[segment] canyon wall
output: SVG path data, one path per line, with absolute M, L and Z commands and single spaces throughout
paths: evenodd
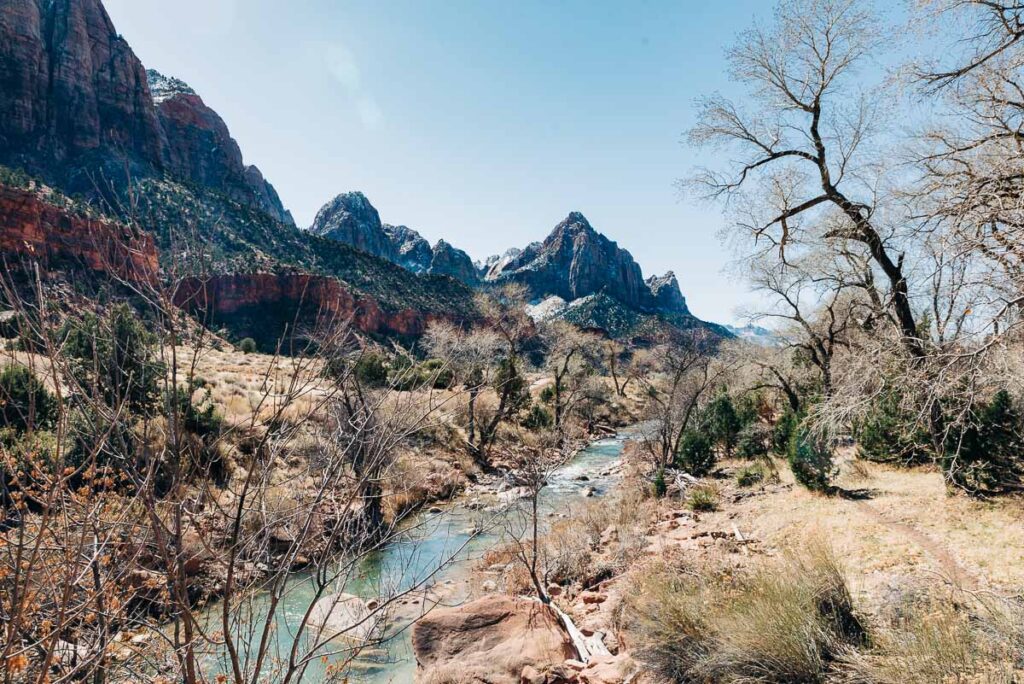
M 72 270 L 82 268 L 134 282 L 156 282 L 159 270 L 157 249 L 150 234 L 110 220 L 91 218 L 47 201 L 39 191 L 0 186 L 0 251 L 9 267 L 20 258 L 35 261 L 45 270 Z

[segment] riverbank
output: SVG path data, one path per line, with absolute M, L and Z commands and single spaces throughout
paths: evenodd
M 1013 682 L 1012 647 L 1024 633 L 1024 615 L 1017 599 L 1024 584 L 1024 536 L 1020 535 L 1021 501 L 991 503 L 947 495 L 941 474 L 933 469 L 903 469 L 853 460 L 846 454 L 838 483 L 844 495 L 826 496 L 807 491 L 795 483 L 783 461 L 753 472 L 748 461 L 724 461 L 711 477 L 671 483 L 666 498 L 653 499 L 649 484 L 627 459 L 620 489 L 595 506 L 580 505 L 573 515 L 554 524 L 542 543 L 547 594 L 593 648 L 589 657 L 558 658 L 551 649 L 534 650 L 535 660 L 515 663 L 522 681 L 612 683 L 649 681 L 666 667 L 684 666 L 686 639 L 710 639 L 701 630 L 727 629 L 705 647 L 734 648 L 769 657 L 757 649 L 781 647 L 788 635 L 779 616 L 790 613 L 796 621 L 815 619 L 801 612 L 801 588 L 828 576 L 860 631 L 872 635 L 871 646 L 853 633 L 821 636 L 826 642 L 808 644 L 808 654 L 839 647 L 847 656 L 789 664 L 832 682 L 873 673 L 871 681 L 889 682 L 882 674 L 906 658 L 907 681 L 922 682 L 945 667 L 990 677 L 976 681 Z M 457 613 L 438 616 L 464 627 L 502 598 L 535 594 L 523 572 L 512 562 L 515 550 L 506 546 L 492 551 L 474 570 L 482 599 Z M 487 658 L 467 644 L 465 653 L 448 653 L 449 666 L 424 668 L 417 679 L 435 684 L 463 682 L 451 673 Z M 486 639 L 551 644 L 549 628 L 512 634 L 494 626 Z M 680 623 L 692 602 L 695 619 L 710 621 L 688 637 Z M 930 634 L 945 653 L 930 651 L 923 640 Z M 764 612 L 740 618 L 738 605 Z M 698 583 L 688 590 L 687 576 Z

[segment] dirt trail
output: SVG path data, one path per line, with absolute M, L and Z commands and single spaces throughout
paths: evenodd
M 977 576 L 966 568 L 950 553 L 949 549 L 942 545 L 930 536 L 911 525 L 903 522 L 892 520 L 865 501 L 854 501 L 855 505 L 880 524 L 900 534 L 921 548 L 939 564 L 946 579 L 957 587 L 971 591 L 976 590 L 980 584 Z

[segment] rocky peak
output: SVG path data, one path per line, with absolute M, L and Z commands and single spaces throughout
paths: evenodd
M 324 205 L 318 212 L 309 230 L 315 234 L 341 242 L 367 253 L 394 262 L 398 260 L 397 249 L 385 232 L 378 212 L 362 192 L 354 191 L 340 194 Z
M 151 99 L 143 66 L 124 39 L 118 35 L 100 0 L 41 2 L 37 0 L 4 0 L 0 8 L 0 162 L 25 169 L 55 181 L 74 192 L 94 190 L 89 172 L 123 173 L 126 162 L 134 175 L 152 173 L 162 166 L 165 144 Z
M 158 105 L 162 102 L 176 95 L 196 95 L 196 92 L 183 81 L 173 77 L 168 77 L 153 69 L 146 69 L 146 75 L 148 84 L 153 101 Z
M 569 302 L 601 291 L 629 306 L 643 307 L 649 303 L 650 295 L 639 267 L 628 252 L 595 230 L 581 212 L 572 212 L 556 226 L 543 243 L 530 245 L 516 256 L 493 265 L 488 274 L 488 280 L 503 282 L 511 281 L 525 284 L 534 300 L 556 295 Z
M 167 144 L 166 153 L 166 167 L 170 173 L 193 182 L 222 192 L 238 203 L 259 209 L 281 222 L 294 225 L 291 214 L 285 210 L 276 191 L 255 166 L 245 165 L 241 151 L 220 115 L 206 104 L 196 92 L 180 79 L 166 76 L 150 68 L 146 73 L 149 86 Z
M 429 273 L 433 275 L 446 275 L 471 285 L 479 283 L 479 275 L 469 255 L 462 250 L 456 248 L 444 240 L 439 240 L 434 247 Z
M 673 271 L 668 271 L 662 276 L 652 276 L 645 281 L 652 298 L 654 308 L 666 312 L 689 313 L 684 295 L 682 295 L 678 281 Z
M 430 244 L 418 232 L 403 225 L 395 226 L 388 224 L 383 224 L 383 231 L 394 246 L 397 257 L 396 263 L 417 274 L 427 272 L 430 267 L 433 257 L 433 253 Z

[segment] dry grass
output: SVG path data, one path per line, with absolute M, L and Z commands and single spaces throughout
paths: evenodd
M 764 559 L 747 570 L 738 571 L 730 564 L 710 562 L 701 566 L 658 563 L 635 574 L 626 592 L 622 621 L 639 658 L 658 675 L 671 681 L 744 682 L 817 682 L 838 653 L 863 642 L 864 634 L 854 609 L 844 576 L 829 548 L 818 541 L 774 559 Z
M 718 510 L 720 499 L 720 494 L 717 488 L 711 484 L 697 484 L 686 490 L 686 506 L 690 509 L 697 512 L 708 512 Z
M 756 539 L 769 548 L 791 545 L 814 533 L 828 539 L 838 556 L 844 559 L 855 596 L 867 609 L 876 610 L 896 580 L 927 584 L 940 577 L 957 585 L 1015 595 L 1024 585 L 1024 536 L 1021 532 L 1024 504 L 1020 499 L 984 502 L 947 494 L 941 473 L 930 469 L 906 469 L 865 462 L 869 500 L 819 496 L 793 484 L 787 468 L 780 468 L 782 484 L 729 505 L 725 511 L 704 514 L 702 521 L 711 529 L 730 529 L 734 522 L 746 537 Z
M 845 656 L 842 671 L 844 681 L 854 684 L 931 684 L 937 682 L 972 682 L 978 684 L 1012 684 L 1024 679 L 1024 623 L 1024 611 L 1019 603 L 990 597 L 980 598 L 958 592 L 912 595 L 902 600 L 888 620 L 874 631 L 873 648 L 864 652 L 851 652 Z

